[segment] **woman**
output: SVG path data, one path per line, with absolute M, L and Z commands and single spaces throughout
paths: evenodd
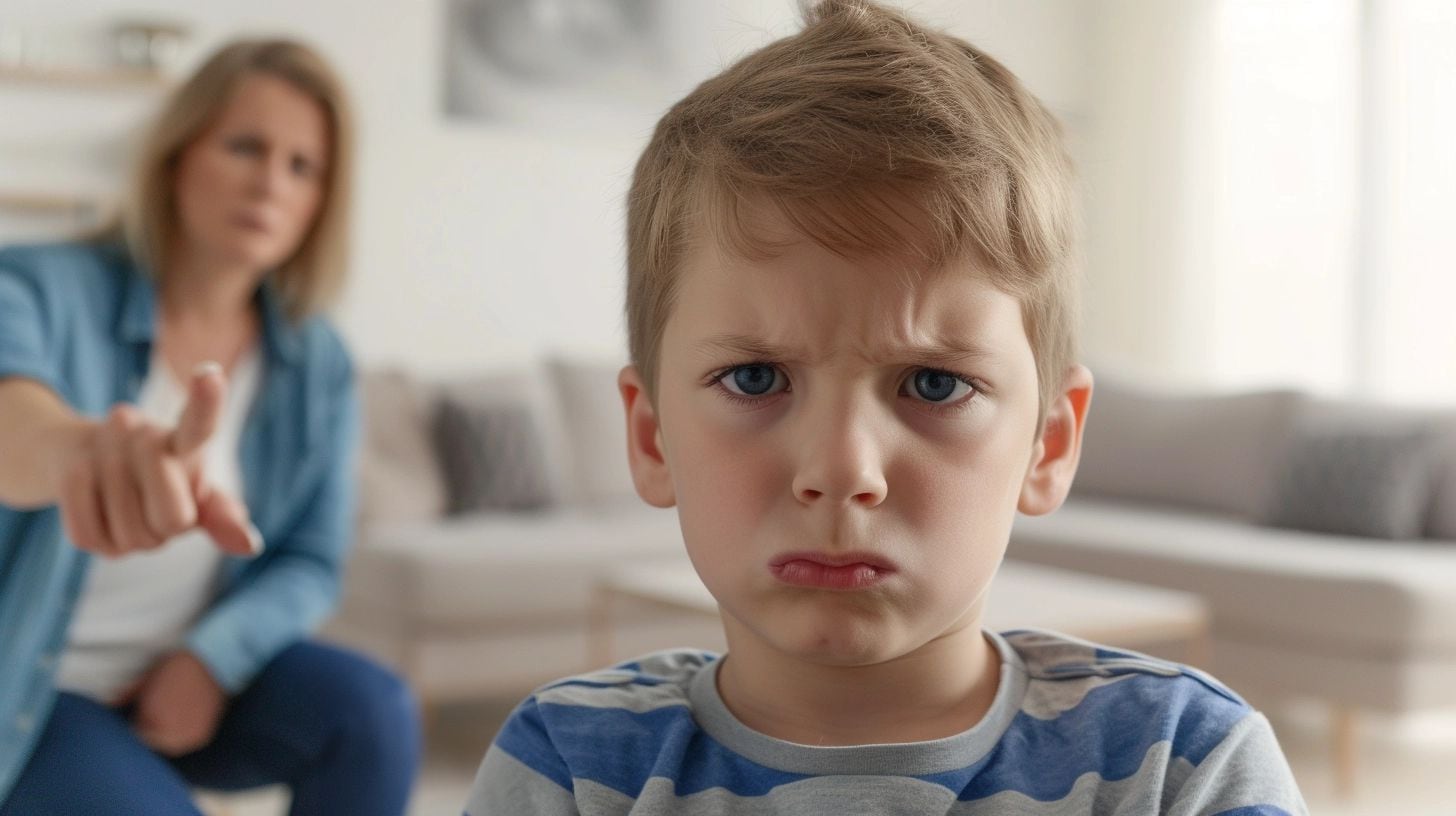
M 111 241 L 0 249 L 0 611 L 0 814 L 195 814 L 191 786 L 231 790 L 285 782 L 293 789 L 292 814 L 397 814 L 403 811 L 418 760 L 419 731 L 411 696 L 394 676 L 360 657 L 303 639 L 330 609 L 338 593 L 342 558 L 352 535 L 354 455 L 359 418 L 351 363 L 335 332 L 315 313 L 341 283 L 352 140 L 340 85 L 317 54 L 288 41 L 251 41 L 224 47 L 172 96 L 144 144 L 136 183 Z

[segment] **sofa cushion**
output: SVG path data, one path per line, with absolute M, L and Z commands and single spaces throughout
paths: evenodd
M 580 504 L 615 503 L 637 498 L 627 461 L 626 420 L 617 385 L 621 362 L 558 358 L 548 363 L 564 428 L 570 463 L 566 487 L 570 496 Z
M 469 630 L 519 626 L 524 622 L 587 620 L 597 578 L 605 570 L 636 559 L 686 558 L 675 511 L 650 508 L 639 501 L 610 510 L 586 512 L 565 508 L 542 514 L 491 513 L 457 517 L 442 522 L 375 527 L 365 532 L 350 562 L 346 588 L 350 607 L 366 608 L 426 625 Z
M 568 462 L 566 439 L 551 382 L 540 369 L 501 369 L 464 377 L 447 378 L 438 386 L 432 432 L 437 456 L 441 456 L 442 471 L 453 482 L 457 477 L 475 481 L 471 484 L 451 484 L 447 488 L 456 506 L 500 507 L 542 505 L 566 499 Z M 516 463 L 529 483 L 521 486 L 520 495 L 505 495 L 512 491 L 510 467 L 491 461 L 503 455 L 532 460 Z M 440 446 L 459 442 L 459 446 L 448 452 Z M 493 431 L 491 440 L 482 436 L 489 427 Z M 497 444 L 512 450 L 488 449 Z M 467 472 L 473 467 L 481 468 L 473 474 Z
M 1433 471 L 1433 486 L 1431 502 L 1427 515 L 1426 535 L 1433 539 L 1456 540 L 1456 417 L 1446 414 L 1434 424 L 1435 431 L 1433 449 L 1436 462 Z
M 395 523 L 436 518 L 444 512 L 447 504 L 446 489 L 430 437 L 428 389 L 401 370 L 366 371 L 361 377 L 364 428 L 360 461 L 360 519 L 366 523 Z
M 1432 484 L 1431 434 L 1418 425 L 1407 421 L 1383 425 L 1367 423 L 1301 428 L 1286 452 L 1286 462 L 1272 492 L 1272 502 L 1264 522 L 1274 526 L 1352 536 L 1391 539 L 1413 539 L 1422 537 Z
M 1222 396 L 1165 395 L 1135 387 L 1113 377 L 1099 376 L 1090 408 L 1078 472 L 1072 487 L 1073 495 L 1138 500 L 1216 511 L 1246 518 L 1258 518 L 1264 514 L 1270 490 L 1302 396 L 1292 391 L 1274 391 Z
M 1045 517 L 1018 517 L 1013 530 L 1010 557 L 1199 593 L 1209 604 L 1216 635 L 1286 647 L 1302 652 L 1387 659 L 1448 659 L 1456 656 L 1456 568 L 1456 547 L 1422 540 L 1374 543 L 1367 539 L 1254 526 L 1222 516 L 1186 512 L 1131 503 L 1077 499 Z
M 1424 536 L 1431 539 L 1456 540 L 1456 413 L 1448 409 L 1433 410 L 1429 408 L 1381 404 L 1351 400 L 1320 398 L 1301 402 L 1296 421 L 1303 428 L 1351 428 L 1386 432 L 1420 430 L 1427 434 L 1430 475 L 1429 502 L 1425 512 Z
M 493 510 L 537 510 L 550 506 L 557 498 L 537 413 L 529 403 L 492 400 L 481 402 L 455 394 L 447 394 L 440 400 L 434 423 L 434 437 L 450 495 L 449 513 L 456 514 Z

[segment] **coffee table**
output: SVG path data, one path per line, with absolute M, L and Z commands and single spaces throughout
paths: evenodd
M 1002 564 L 989 592 L 983 627 L 990 630 L 1046 629 L 1114 647 L 1152 652 L 1193 665 L 1207 664 L 1209 619 L 1208 607 L 1198 596 L 1189 593 L 1006 559 Z M 612 570 L 598 581 L 589 624 L 589 665 L 602 666 L 627 656 L 614 654 L 615 619 L 629 605 L 656 607 L 661 613 L 717 617 L 718 606 L 689 564 L 682 560 L 629 565 Z

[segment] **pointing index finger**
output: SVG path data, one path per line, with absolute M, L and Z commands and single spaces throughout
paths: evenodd
M 176 427 L 171 436 L 169 447 L 174 454 L 185 457 L 199 449 L 215 432 L 220 418 L 226 387 L 225 379 L 221 366 L 214 362 L 205 362 L 195 369 L 188 387 L 188 400 Z

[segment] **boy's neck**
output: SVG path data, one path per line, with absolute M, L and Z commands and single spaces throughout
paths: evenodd
M 998 690 L 1001 660 L 995 647 L 980 630 L 979 621 L 946 635 L 899 659 L 869 666 L 844 667 L 815 664 L 793 658 L 750 636 L 725 621 L 729 629 L 730 653 L 718 672 L 718 690 L 729 710 L 748 727 L 775 738 L 806 745 L 837 746 L 928 741 L 952 736 L 976 726 L 989 710 Z

